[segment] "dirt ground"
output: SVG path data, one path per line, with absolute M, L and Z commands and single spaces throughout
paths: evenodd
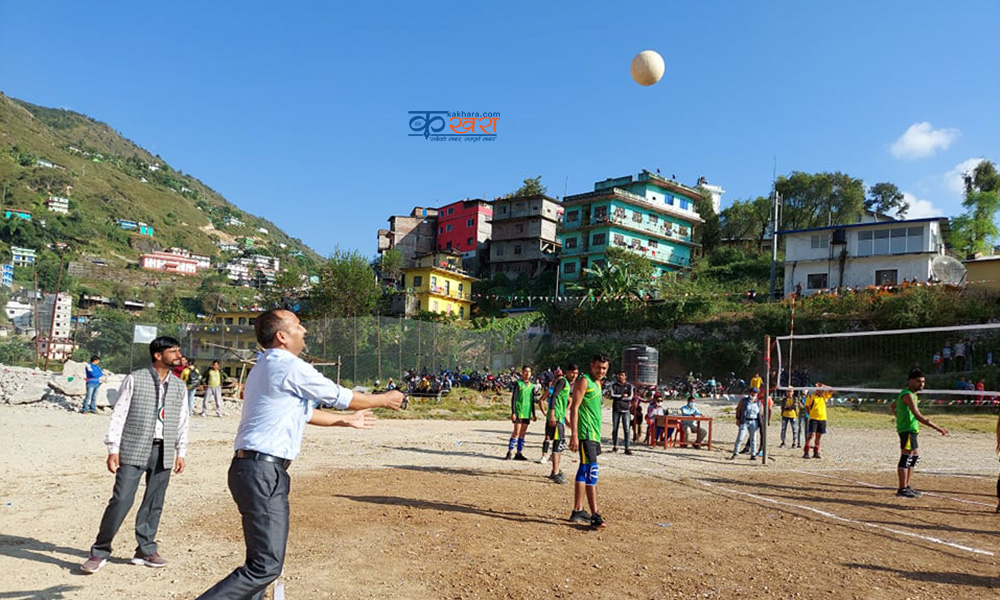
M 894 497 L 894 467 L 898 453 L 893 431 L 855 431 L 834 426 L 824 443 L 824 459 L 803 461 L 794 450 L 776 449 L 767 468 L 742 458 L 726 461 L 736 430 L 731 423 L 716 424 L 714 450 L 637 448 L 635 457 L 609 453 L 610 426 L 607 422 L 598 497 L 609 527 L 598 532 L 567 523 L 573 487 L 547 482 L 548 465 L 502 461 L 510 424 L 496 422 L 380 421 L 375 431 L 308 429 L 301 458 L 292 465 L 291 532 L 283 582 L 287 599 L 738 598 L 967 599 L 1000 597 L 1000 515 L 994 514 L 997 465 L 992 434 L 921 435 L 922 460 L 913 482 L 926 496 L 906 501 Z M 81 575 L 76 568 L 86 557 L 114 479 L 104 468 L 103 438 L 109 418 L 19 406 L 0 409 L 0 574 L 0 599 L 31 600 L 66 598 L 194 598 L 242 562 L 244 548 L 237 514 L 224 482 L 238 417 L 194 418 L 187 472 L 172 479 L 158 538 L 169 567 L 157 571 L 127 564 L 134 546 L 131 515 L 116 539 L 115 556 L 97 575 Z M 542 427 L 530 427 L 528 456 L 538 457 Z M 567 453 L 563 470 L 571 476 L 577 465 Z

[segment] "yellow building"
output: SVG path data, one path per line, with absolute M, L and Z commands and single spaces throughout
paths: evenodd
M 971 287 L 990 289 L 996 290 L 1000 288 L 1000 255 L 992 255 L 963 261 L 967 271 L 966 282 Z
M 195 361 L 200 372 L 208 368 L 213 360 L 219 360 L 221 370 L 228 376 L 239 377 L 240 370 L 246 363 L 242 360 L 253 359 L 258 348 L 254 328 L 254 324 L 260 311 L 218 312 L 210 318 L 208 323 L 189 326 L 189 335 L 184 350 L 186 356 Z
M 420 256 L 415 259 L 415 266 L 403 269 L 404 277 L 403 284 L 405 288 L 412 291 L 421 311 L 458 316 L 462 320 L 471 320 L 471 310 L 473 302 L 471 298 L 472 282 L 476 280 L 461 269 L 462 257 L 460 253 L 436 252 Z

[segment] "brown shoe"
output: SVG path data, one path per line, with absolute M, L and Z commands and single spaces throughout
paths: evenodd
M 167 566 L 167 562 L 157 551 L 146 556 L 141 556 L 137 554 L 130 560 L 131 564 L 145 566 L 153 568 L 161 568 Z
M 96 573 L 107 561 L 103 558 L 96 556 L 91 556 L 80 566 L 80 570 L 85 573 L 90 574 Z

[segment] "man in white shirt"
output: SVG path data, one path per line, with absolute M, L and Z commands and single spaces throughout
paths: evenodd
M 244 404 L 235 444 L 236 452 L 228 474 L 229 488 L 241 513 L 246 547 L 246 562 L 202 595 L 198 600 L 262 600 L 267 587 L 282 571 L 289 526 L 288 494 L 290 481 L 287 469 L 299 453 L 305 425 L 344 426 L 365 429 L 373 427 L 375 418 L 369 409 L 379 407 L 400 410 L 405 394 L 397 390 L 381 394 L 368 394 L 341 388 L 298 357 L 305 345 L 306 330 L 294 313 L 284 310 L 272 310 L 261 314 L 254 323 L 257 340 L 265 350 L 248 376 L 244 390 Z M 352 416 L 344 417 L 315 409 L 319 407 L 357 410 Z

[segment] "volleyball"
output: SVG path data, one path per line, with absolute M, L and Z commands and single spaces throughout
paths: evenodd
M 630 69 L 633 80 L 640 85 L 645 86 L 651 86 L 661 80 L 665 70 L 665 64 L 663 59 L 657 52 L 650 50 L 645 50 L 636 55 L 632 60 Z

